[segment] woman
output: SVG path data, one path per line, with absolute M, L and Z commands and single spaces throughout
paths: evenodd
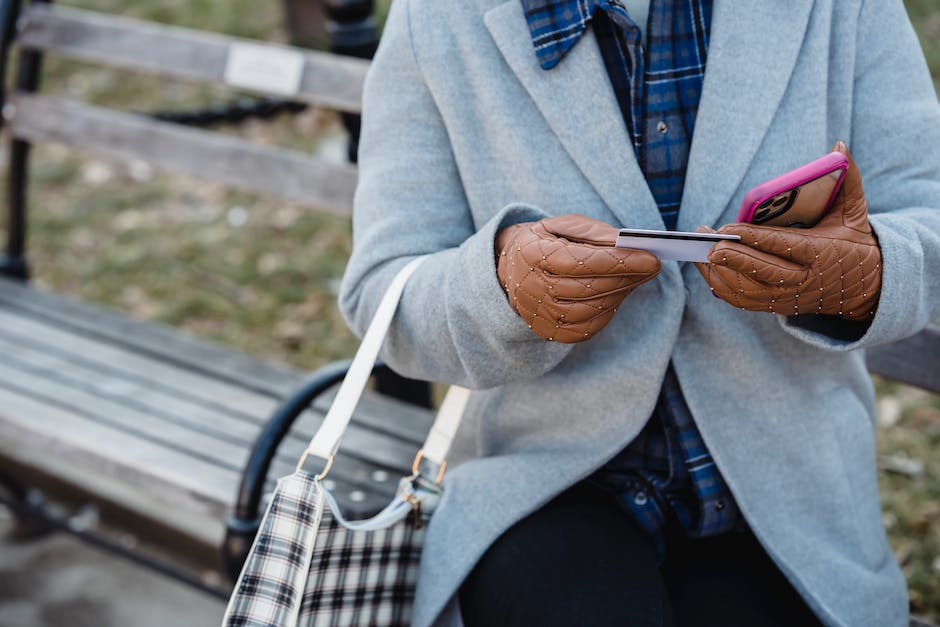
M 385 348 L 386 361 L 405 375 L 472 387 L 474 392 L 451 454 L 444 498 L 428 531 L 413 620 L 415 625 L 496 624 L 747 624 L 906 625 L 906 585 L 884 537 L 876 487 L 872 387 L 858 349 L 912 335 L 940 313 L 940 182 L 940 111 L 916 37 L 899 0 L 730 3 L 649 3 L 645 47 L 635 19 L 645 4 L 495 0 L 458 2 L 395 1 L 365 88 L 353 249 L 340 304 L 353 328 L 362 333 L 390 279 L 411 256 L 432 254 L 407 287 Z M 850 253 L 873 289 L 851 294 L 859 309 L 841 313 L 831 280 L 844 258 L 797 256 L 768 232 L 730 230 L 753 236 L 701 266 L 652 260 L 639 251 L 609 252 L 607 224 L 648 229 L 718 227 L 731 223 L 748 188 L 822 155 L 838 138 L 847 140 L 855 160 L 832 221 L 796 235 L 801 250 L 825 244 Z M 551 332 L 566 310 L 556 305 L 542 313 L 517 302 L 511 262 L 529 246 L 585 247 L 631 265 L 631 278 L 602 299 L 600 316 L 556 341 Z M 784 316 L 810 277 L 823 290 L 825 309 Z M 640 454 L 657 438 L 667 446 L 666 471 Z M 711 466 L 711 494 L 691 463 L 698 449 Z M 675 448 L 666 435 L 679 429 L 695 445 Z M 596 271 L 601 280 L 624 276 L 613 265 Z M 542 280 L 543 294 L 524 289 L 537 306 L 553 282 Z M 748 280 L 746 299 L 727 286 Z M 659 519 L 649 523 L 649 502 L 659 505 Z M 528 279 L 552 274 L 532 264 Z M 664 93 L 657 80 L 667 75 L 676 79 Z M 691 65 L 700 83 L 682 81 Z

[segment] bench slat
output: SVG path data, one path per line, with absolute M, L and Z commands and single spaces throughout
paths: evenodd
M 216 426 L 195 422 L 194 414 L 208 410 L 207 406 L 195 407 L 193 412 L 172 413 L 166 406 L 149 408 L 136 396 L 135 389 L 142 387 L 162 388 L 173 395 L 173 383 L 182 390 L 188 386 L 209 387 L 222 398 L 237 398 L 237 405 L 274 405 L 267 398 L 254 399 L 245 391 L 220 382 L 192 381 L 183 373 L 161 365 L 159 379 L 125 377 L 122 371 L 149 366 L 146 359 L 108 347 L 98 348 L 83 338 L 77 338 L 29 320 L 17 319 L 0 309 L 0 338 L 14 332 L 23 336 L 45 338 L 45 341 L 10 343 L 16 352 L 0 353 L 0 373 L 4 367 L 25 373 L 23 385 L 34 393 L 82 407 L 117 429 L 135 432 L 171 447 L 175 443 L 195 456 L 207 456 L 222 466 L 238 471 L 244 464 L 250 444 L 260 430 L 261 421 L 238 420 L 224 415 L 226 410 L 212 412 Z M 348 453 L 337 460 L 337 473 L 352 482 L 362 482 L 362 489 L 371 489 L 370 473 L 377 467 L 394 472 L 406 470 L 417 447 L 413 443 L 400 441 L 353 423 L 344 438 L 344 448 Z M 312 434 L 322 421 L 322 414 L 307 412 L 300 419 L 302 429 L 287 439 L 280 448 L 278 471 L 282 475 L 292 468 Z M 40 355 L 59 355 L 59 369 L 35 364 L 49 358 Z M 89 390 L 95 377 L 107 382 L 100 396 Z M 38 353 L 39 357 L 16 355 L 27 351 Z M 81 370 L 91 368 L 82 381 Z
M 193 384 L 176 392 L 187 397 L 202 390 L 202 376 L 224 382 L 259 395 L 279 400 L 298 388 L 306 377 L 300 371 L 238 353 L 227 347 L 195 338 L 175 328 L 156 322 L 142 322 L 103 308 L 0 278 L 0 308 L 69 333 L 83 336 L 97 344 L 103 344 L 171 366 L 175 369 L 192 372 Z M 370 428 L 416 444 L 422 443 L 430 427 L 431 416 L 427 410 L 373 393 L 366 390 L 354 421 Z M 332 394 L 327 394 L 313 405 L 318 411 L 325 413 L 332 399 Z M 250 414 L 250 419 L 255 420 L 273 409 L 273 404 Z M 226 398 L 214 394 L 207 397 L 210 401 L 225 402 Z M 228 412 L 238 412 L 244 405 L 228 404 Z M 148 376 L 147 385 L 161 384 L 159 379 Z
M 18 443 L 16 449 L 0 445 L 3 457 L 22 455 L 21 436 L 34 443 L 36 452 L 46 444 L 76 451 L 67 458 L 79 468 L 108 472 L 156 499 L 164 494 L 205 505 L 195 511 L 218 517 L 231 508 L 249 443 L 260 429 L 260 424 L 250 425 L 244 445 L 194 429 L 200 425 L 185 422 L 201 416 L 186 416 L 187 404 L 179 400 L 177 421 L 163 419 L 174 405 L 169 403 L 149 409 L 135 404 L 141 397 L 139 386 L 121 379 L 120 373 L 99 373 L 47 351 L 46 347 L 0 341 L 0 408 L 0 434 L 13 430 L 19 435 L 2 440 Z M 329 478 L 336 483 L 335 494 L 349 511 L 361 513 L 384 505 L 394 491 L 397 476 L 405 473 L 414 451 L 413 447 L 380 435 L 367 432 L 351 439 L 352 445 L 376 458 L 386 454 L 395 462 L 393 467 L 364 463 L 351 454 L 340 455 Z M 275 478 L 290 473 L 322 415 L 310 413 L 301 417 L 306 435 L 292 436 L 278 453 L 266 484 L 269 491 Z M 194 477 L 217 475 L 217 481 L 211 482 L 206 492 L 193 493 Z M 127 473 L 126 453 L 138 451 L 131 459 L 143 459 L 142 467 Z M 25 463 L 40 468 L 47 465 L 38 452 L 26 458 Z M 372 473 L 379 468 L 385 471 L 385 481 L 376 481 Z M 101 394 L 89 382 L 97 376 L 102 387 Z M 9 335 L 9 319 L 2 326 L 2 333 Z M 95 485 L 84 486 L 87 491 L 94 492 Z M 54 461 L 61 463 L 61 454 Z
M 117 370 L 100 370 L 87 362 L 49 349 L 47 345 L 35 345 L 10 339 L 6 331 L 0 327 L 0 361 L 34 378 L 51 381 L 62 390 L 75 390 L 86 397 L 80 402 L 99 413 L 109 409 L 122 426 L 129 419 L 126 429 L 136 429 L 138 424 L 151 425 L 155 438 L 163 439 L 176 432 L 171 441 L 181 443 L 191 454 L 200 455 L 212 452 L 221 465 L 240 470 L 245 462 L 247 453 L 260 432 L 259 422 L 237 418 L 222 410 L 183 398 L 158 383 L 136 380 Z M 341 459 L 337 464 L 337 474 L 365 490 L 376 489 L 372 474 L 377 468 L 399 475 L 407 470 L 408 462 L 421 443 L 403 441 L 354 425 L 350 429 L 351 437 L 343 444 Z M 308 411 L 301 415 L 279 448 L 271 474 L 279 476 L 290 472 L 324 417 L 322 413 Z
M 87 418 L 103 425 L 110 430 L 125 433 L 129 436 L 151 441 L 165 448 L 237 473 L 245 456 L 244 448 L 224 439 L 212 437 L 162 415 L 151 415 L 134 406 L 95 396 L 92 392 L 75 386 L 47 371 L 26 367 L 26 361 L 7 358 L 0 359 L 0 386 L 9 391 Z
M 130 379 L 117 371 L 102 371 L 88 365 L 48 351 L 41 346 L 33 347 L 8 340 L 4 331 L 0 328 L 0 362 L 31 377 L 52 382 L 58 388 L 84 395 L 83 406 L 95 411 L 116 415 L 119 423 L 132 430 L 139 424 L 152 424 L 155 438 L 166 439 L 174 430 L 182 435 L 172 437 L 171 445 L 177 443 L 194 455 L 213 454 L 220 465 L 240 470 L 245 462 L 247 452 L 260 433 L 261 424 L 236 418 L 223 411 L 181 398 L 155 384 L 151 385 Z M 420 444 L 400 441 L 357 427 L 353 429 L 354 436 L 343 447 L 337 474 L 366 490 L 374 489 L 373 470 L 380 469 L 400 474 L 407 470 L 408 463 Z M 321 413 L 305 412 L 282 443 L 275 458 L 277 465 L 271 473 L 279 476 L 291 470 L 324 417 Z M 361 453 L 355 446 L 365 447 Z
M 0 308 L 0 327 L 4 332 L 22 337 L 33 337 L 35 343 L 99 366 L 104 370 L 117 370 L 127 372 L 137 381 L 144 383 L 150 381 L 160 387 L 182 390 L 187 397 L 200 400 L 209 406 L 215 406 L 239 416 L 253 417 L 259 422 L 276 408 L 276 399 L 259 395 L 216 379 L 204 373 L 190 372 L 155 359 L 95 340 L 17 313 L 6 308 Z
M 6 449 L 16 442 L 16 448 L 4 452 L 14 455 L 29 447 L 36 456 L 30 462 L 41 467 L 44 454 L 72 460 L 77 466 L 89 465 L 103 471 L 121 476 L 122 480 L 156 494 L 164 494 L 167 499 L 179 502 L 181 507 L 217 516 L 225 515 L 225 505 L 232 501 L 233 488 L 236 484 L 236 473 L 145 440 L 137 440 L 131 447 L 127 437 L 91 419 L 59 407 L 51 406 L 10 389 L 4 381 L 0 380 L 3 401 L 0 407 L 0 433 Z
M 230 45 L 237 43 L 249 43 L 276 50 L 288 50 L 302 56 L 304 65 L 300 86 L 294 99 L 344 111 L 358 113 L 361 107 L 362 85 L 369 65 L 368 61 L 345 56 L 238 38 L 70 8 L 33 4 L 26 9 L 21 20 L 18 41 L 24 48 L 45 50 L 87 61 L 130 70 L 141 70 L 167 77 L 226 85 L 224 76 Z
M 185 425 L 194 430 L 245 447 L 261 426 L 257 421 L 234 415 L 221 408 L 200 402 L 196 399 L 187 398 L 158 382 L 147 382 L 116 369 L 102 369 L 93 362 L 77 358 L 59 350 L 50 351 L 47 344 L 30 342 L 28 338 L 10 334 L 0 327 L 0 362 L 30 372 L 36 376 L 54 380 L 60 385 L 84 390 L 101 398 L 124 404 L 139 411 L 148 412 Z
M 20 312 L 22 316 L 44 321 L 60 328 L 145 355 L 150 355 L 168 363 L 178 364 L 196 372 L 210 372 L 213 377 L 231 382 L 240 387 L 274 398 L 281 398 L 303 382 L 303 373 L 280 363 L 265 361 L 233 350 L 224 345 L 204 341 L 187 334 L 179 329 L 156 321 L 143 322 L 111 310 L 61 294 L 47 292 L 32 285 L 0 277 L 0 301 L 3 307 Z
M 886 345 L 876 347 L 866 351 L 866 361 L 870 372 L 886 378 L 918 387 L 940 394 L 940 325 L 933 324 L 914 336 Z
M 217 463 L 240 469 L 261 427 L 278 402 L 265 391 L 244 389 L 240 381 L 212 377 L 211 362 L 199 372 L 189 372 L 187 360 L 177 359 L 190 341 L 200 343 L 176 331 L 171 349 L 176 359 L 164 361 L 163 356 L 149 351 L 137 352 L 137 346 L 114 344 L 92 332 L 94 324 L 134 338 L 138 328 L 154 330 L 149 324 L 123 319 L 120 315 L 6 281 L 0 281 L 0 360 L 25 373 L 35 385 L 51 383 L 56 386 L 47 397 L 82 395 L 74 405 L 105 413 L 118 430 L 144 429 L 142 438 L 163 439 L 169 420 L 172 442 L 195 446 L 195 454 L 212 454 Z M 364 503 L 377 494 L 389 498 L 398 475 L 404 474 L 428 427 L 430 412 L 411 409 L 424 423 L 418 439 L 388 433 L 388 425 L 397 425 L 397 402 L 388 407 L 385 398 L 371 394 L 375 411 L 383 410 L 364 420 L 378 422 L 381 429 L 363 424 L 365 414 L 358 412 L 330 477 L 346 486 L 336 493 L 340 501 L 364 511 Z M 305 445 L 322 421 L 323 411 L 309 411 L 302 414 L 275 457 L 270 474 L 271 479 L 291 472 Z M 239 379 L 267 366 L 260 362 L 252 368 L 239 369 Z M 358 504 L 348 498 L 355 489 L 367 498 Z M 224 355 L 228 349 L 201 342 L 210 354 L 216 349 Z M 227 442 L 230 450 L 222 451 L 215 441 Z M 385 479 L 376 480 L 375 471 L 382 469 Z M 63 312 L 54 308 L 65 303 L 72 305 Z M 45 316 L 52 310 L 66 318 Z M 278 374 L 294 372 L 287 368 L 275 370 Z M 298 374 L 290 387 L 302 379 Z M 211 357 L 200 350 L 198 357 Z M 80 318 L 84 324 L 72 326 Z
M 10 391 L 0 380 L 0 453 L 2 457 L 61 478 L 62 483 L 72 485 L 87 493 L 110 499 L 116 487 L 125 493 L 121 503 L 136 509 L 131 503 L 123 503 L 128 493 L 134 494 L 153 509 L 171 507 L 175 511 L 164 523 L 182 525 L 178 530 L 199 541 L 205 542 L 206 524 L 216 529 L 231 511 L 239 479 L 238 474 L 163 447 L 151 441 L 127 437 L 83 416 Z M 335 483 L 334 491 L 343 504 L 352 511 L 372 511 L 387 504 L 390 492 L 361 491 L 361 500 L 351 504 L 348 495 L 359 488 L 332 474 L 328 477 Z M 266 492 L 274 488 L 274 480 L 266 481 Z M 102 478 L 111 478 L 109 486 Z M 216 540 L 209 547 L 219 546 Z
M 34 143 L 48 141 L 57 142 L 114 158 L 146 161 L 166 170 L 219 182 L 252 192 L 295 201 L 343 216 L 350 216 L 357 175 L 355 165 L 329 163 L 296 151 L 259 145 L 241 138 L 154 120 L 143 116 L 120 112 L 57 98 L 18 93 L 10 97 L 15 113 L 10 126 L 15 137 Z

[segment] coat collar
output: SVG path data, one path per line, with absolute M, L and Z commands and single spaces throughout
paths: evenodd
M 741 3 L 717 0 L 712 18 L 709 51 L 702 96 L 696 121 L 679 220 L 679 229 L 690 230 L 701 224 L 714 225 L 734 195 L 755 155 L 782 99 L 803 42 L 813 0 L 796 0 L 786 3 L 769 1 Z M 576 164 L 623 226 L 639 228 L 663 228 L 656 204 L 636 160 L 592 30 L 588 29 L 562 63 L 548 73 L 541 69 L 533 51 L 531 35 L 520 0 L 509 0 L 487 11 L 483 20 L 504 58 Z

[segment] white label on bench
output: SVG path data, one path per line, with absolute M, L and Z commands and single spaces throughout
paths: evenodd
M 304 58 L 300 52 L 247 43 L 235 43 L 230 45 L 224 76 L 226 84 L 236 87 L 285 95 L 293 95 L 298 92 L 304 66 Z

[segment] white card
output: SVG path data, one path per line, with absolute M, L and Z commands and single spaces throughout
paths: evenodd
M 664 260 L 707 262 L 710 250 L 718 241 L 740 241 L 740 236 L 734 235 L 634 229 L 620 229 L 616 244 L 617 248 L 631 248 L 649 251 L 656 255 L 659 259 Z
M 304 56 L 299 52 L 292 50 L 248 43 L 234 43 L 229 46 L 229 52 L 224 74 L 225 83 L 232 86 L 252 90 L 288 95 L 294 95 L 298 92 L 304 66 Z

